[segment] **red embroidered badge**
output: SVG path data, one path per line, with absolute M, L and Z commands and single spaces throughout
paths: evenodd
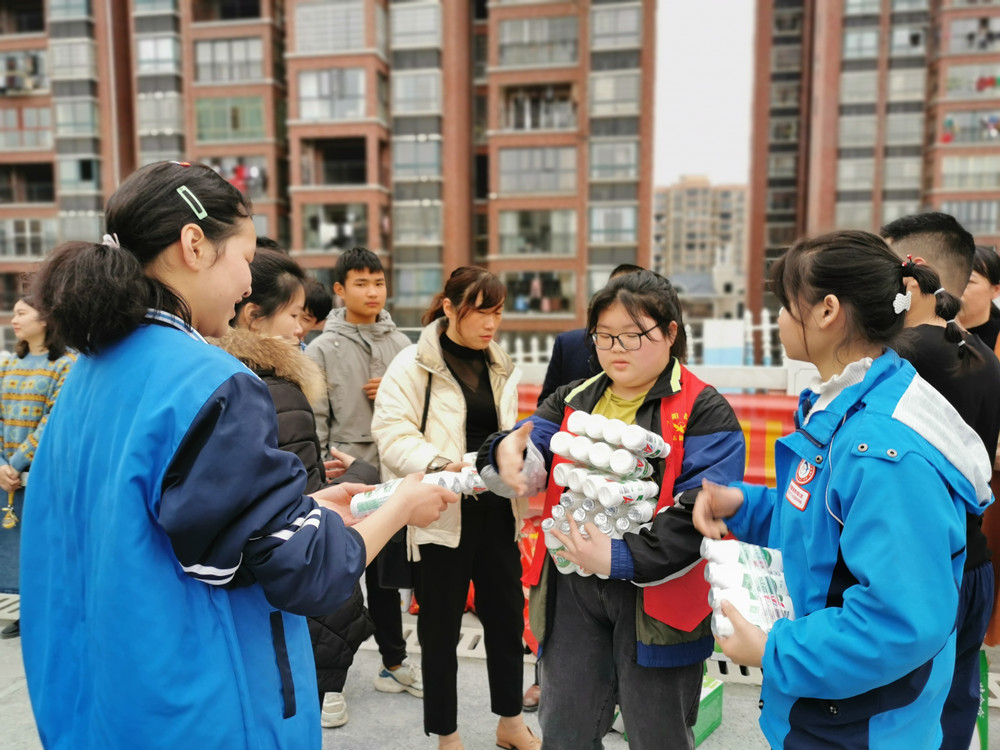
M 816 467 L 804 459 L 802 459 L 796 470 L 794 481 L 800 485 L 806 485 L 812 480 L 816 473 Z

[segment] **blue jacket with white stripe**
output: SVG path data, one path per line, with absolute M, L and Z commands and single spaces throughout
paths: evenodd
M 278 448 L 275 411 L 266 385 L 234 358 L 192 334 L 166 324 L 146 324 L 95 357 L 81 357 L 55 405 L 31 472 L 23 529 L 22 588 L 23 654 L 31 699 L 41 739 L 47 748 L 219 748 L 318 748 L 321 743 L 315 669 L 305 615 L 330 613 L 348 598 L 365 565 L 363 539 L 304 493 L 306 473 L 297 456 Z
M 979 515 L 992 500 L 989 485 L 991 462 L 981 441 L 944 399 L 891 350 L 874 360 L 861 382 L 848 386 L 824 409 L 805 418 L 817 396 L 805 390 L 797 416 L 798 430 L 776 443 L 777 490 L 738 483 L 746 500 L 727 525 L 739 539 L 780 549 L 797 619 L 777 621 L 769 634 L 764 652 L 761 728 L 773 748 L 855 747 L 860 748 L 939 748 L 941 741 L 940 715 L 954 669 L 957 606 L 964 562 L 966 511 Z

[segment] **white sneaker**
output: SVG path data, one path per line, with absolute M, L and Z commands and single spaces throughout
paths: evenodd
M 321 712 L 321 726 L 325 728 L 333 728 L 341 726 L 347 723 L 349 717 L 345 700 L 343 694 L 338 692 L 326 692 Z
M 389 693 L 399 693 L 405 691 L 418 698 L 423 698 L 422 674 L 420 667 L 406 659 L 401 666 L 394 670 L 390 670 L 383 666 L 374 680 L 374 686 L 376 690 Z

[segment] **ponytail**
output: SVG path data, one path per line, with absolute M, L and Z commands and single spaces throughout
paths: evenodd
M 145 275 L 138 259 L 129 251 L 111 244 L 68 242 L 57 247 L 42 266 L 34 280 L 31 291 L 44 317 L 68 346 L 88 355 L 95 354 L 127 336 L 140 325 L 148 307 L 174 313 L 190 324 L 191 315 L 186 303 L 166 285 Z
M 958 362 L 952 373 L 957 375 L 972 372 L 984 364 L 984 358 L 969 342 L 970 334 L 962 329 L 956 321 L 956 317 L 961 308 L 961 300 L 948 292 L 940 284 L 940 280 L 936 272 L 926 265 L 918 265 L 909 260 L 902 264 L 900 282 L 909 277 L 916 281 L 922 294 L 935 296 L 935 315 L 946 321 L 945 340 L 958 346 Z

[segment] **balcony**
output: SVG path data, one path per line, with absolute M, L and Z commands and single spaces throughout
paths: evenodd
M 45 32 L 44 5 L 43 0 L 8 0 L 0 5 L 0 36 L 19 34 L 40 34 Z
M 502 96 L 502 126 L 505 130 L 516 131 L 566 130 L 574 130 L 577 126 L 576 103 L 572 98 L 570 85 L 519 87 L 505 89 Z
M 53 169 L 51 164 L 27 164 L 0 167 L 0 206 L 6 204 L 53 203 L 55 199 Z
M 303 140 L 302 167 L 302 184 L 317 186 L 365 185 L 367 181 L 367 156 L 365 138 L 351 138 L 348 139 Z
M 193 22 L 208 22 L 257 19 L 261 18 L 261 0 L 197 0 L 193 4 Z

